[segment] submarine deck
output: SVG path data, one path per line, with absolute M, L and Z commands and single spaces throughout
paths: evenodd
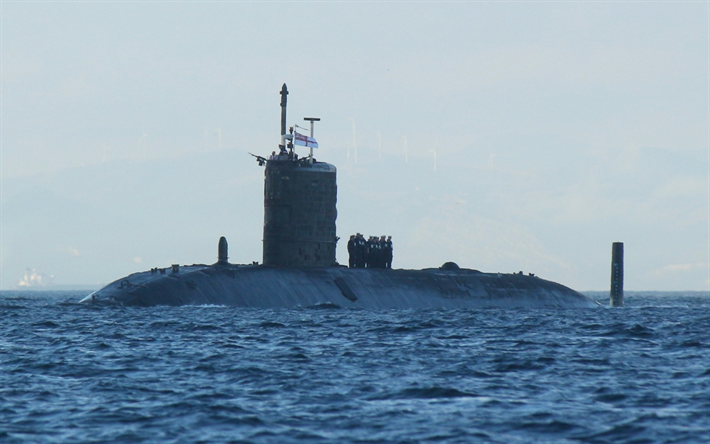
M 130 306 L 179 305 L 222 305 L 261 308 L 290 308 L 331 304 L 343 307 L 374 308 L 378 309 L 395 308 L 584 308 L 599 306 L 595 301 L 563 285 L 533 276 L 518 274 L 486 273 L 469 269 L 446 270 L 438 269 L 409 270 L 405 269 L 371 269 L 336 267 L 272 267 L 260 265 L 239 265 L 227 264 L 199 265 L 180 266 L 177 271 L 168 268 L 135 273 L 114 282 L 88 296 L 82 302 L 110 303 Z

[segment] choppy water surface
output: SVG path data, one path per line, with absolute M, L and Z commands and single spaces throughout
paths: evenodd
M 219 307 L 97 308 L 76 303 L 85 293 L 34 293 L 4 292 L 0 294 L 0 442 L 449 442 L 629 442 L 710 442 L 710 297 L 706 294 L 628 294 L 624 309 L 542 310 L 371 311 L 330 308 L 287 310 L 256 310 Z

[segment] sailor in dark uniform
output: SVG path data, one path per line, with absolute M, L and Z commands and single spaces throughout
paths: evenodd
M 379 247 L 378 268 L 386 268 L 386 235 L 385 237 L 384 235 L 377 239 L 377 242 Z
M 347 248 L 349 256 L 349 268 L 354 268 L 355 266 L 356 253 L 355 251 L 356 243 L 355 239 L 355 235 L 351 235 L 347 244 Z
M 366 261 L 366 244 L 363 234 L 357 233 L 355 241 L 355 266 L 359 268 L 364 268 Z
M 393 256 L 393 247 L 392 243 L 391 236 L 388 236 L 386 240 L 384 242 L 384 252 L 385 264 L 385 268 L 391 268 Z
M 385 254 L 384 247 L 385 249 L 384 240 L 385 236 L 380 237 L 382 238 L 376 238 L 378 250 L 378 254 L 377 265 L 378 268 L 385 268 Z
M 364 265 L 363 263 L 364 268 L 369 268 L 369 253 L 370 243 L 370 239 L 369 237 L 366 241 L 363 236 L 364 246 L 363 252 L 364 252 L 363 259 Z
M 378 238 L 375 236 L 371 236 L 371 242 L 370 246 L 371 250 L 370 259 L 370 268 L 379 268 L 380 256 L 381 251 Z
M 366 254 L 365 265 L 368 269 L 373 267 L 374 252 L 374 248 L 373 237 L 369 236 L 366 242 Z

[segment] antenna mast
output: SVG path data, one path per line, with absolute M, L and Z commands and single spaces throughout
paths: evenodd
M 304 117 L 304 121 L 309 121 L 310 123 L 310 137 L 314 139 L 314 122 L 316 121 L 320 121 L 321 119 L 320 118 L 312 117 Z M 313 154 L 313 148 L 311 145 L 310 149 L 309 158 L 310 159 L 312 164 Z
M 286 118 L 287 98 L 288 92 L 286 83 L 284 83 L 280 92 L 281 96 L 281 104 L 280 102 L 281 110 L 281 130 L 280 134 L 281 138 L 281 144 L 279 147 L 281 152 L 285 151 L 286 143 L 285 144 L 286 126 Z

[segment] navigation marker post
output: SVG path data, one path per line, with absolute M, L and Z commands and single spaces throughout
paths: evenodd
M 304 121 L 309 121 L 310 123 L 310 138 L 314 139 L 314 122 L 316 121 L 320 121 L 321 119 L 320 118 L 312 117 L 304 117 Z M 313 161 L 313 148 L 311 145 L 310 150 L 309 157 L 311 164 Z
M 624 273 L 623 269 L 624 257 L 624 246 L 622 242 L 614 242 L 612 246 L 611 282 L 610 297 L 610 307 L 623 307 L 624 303 L 623 284 Z

